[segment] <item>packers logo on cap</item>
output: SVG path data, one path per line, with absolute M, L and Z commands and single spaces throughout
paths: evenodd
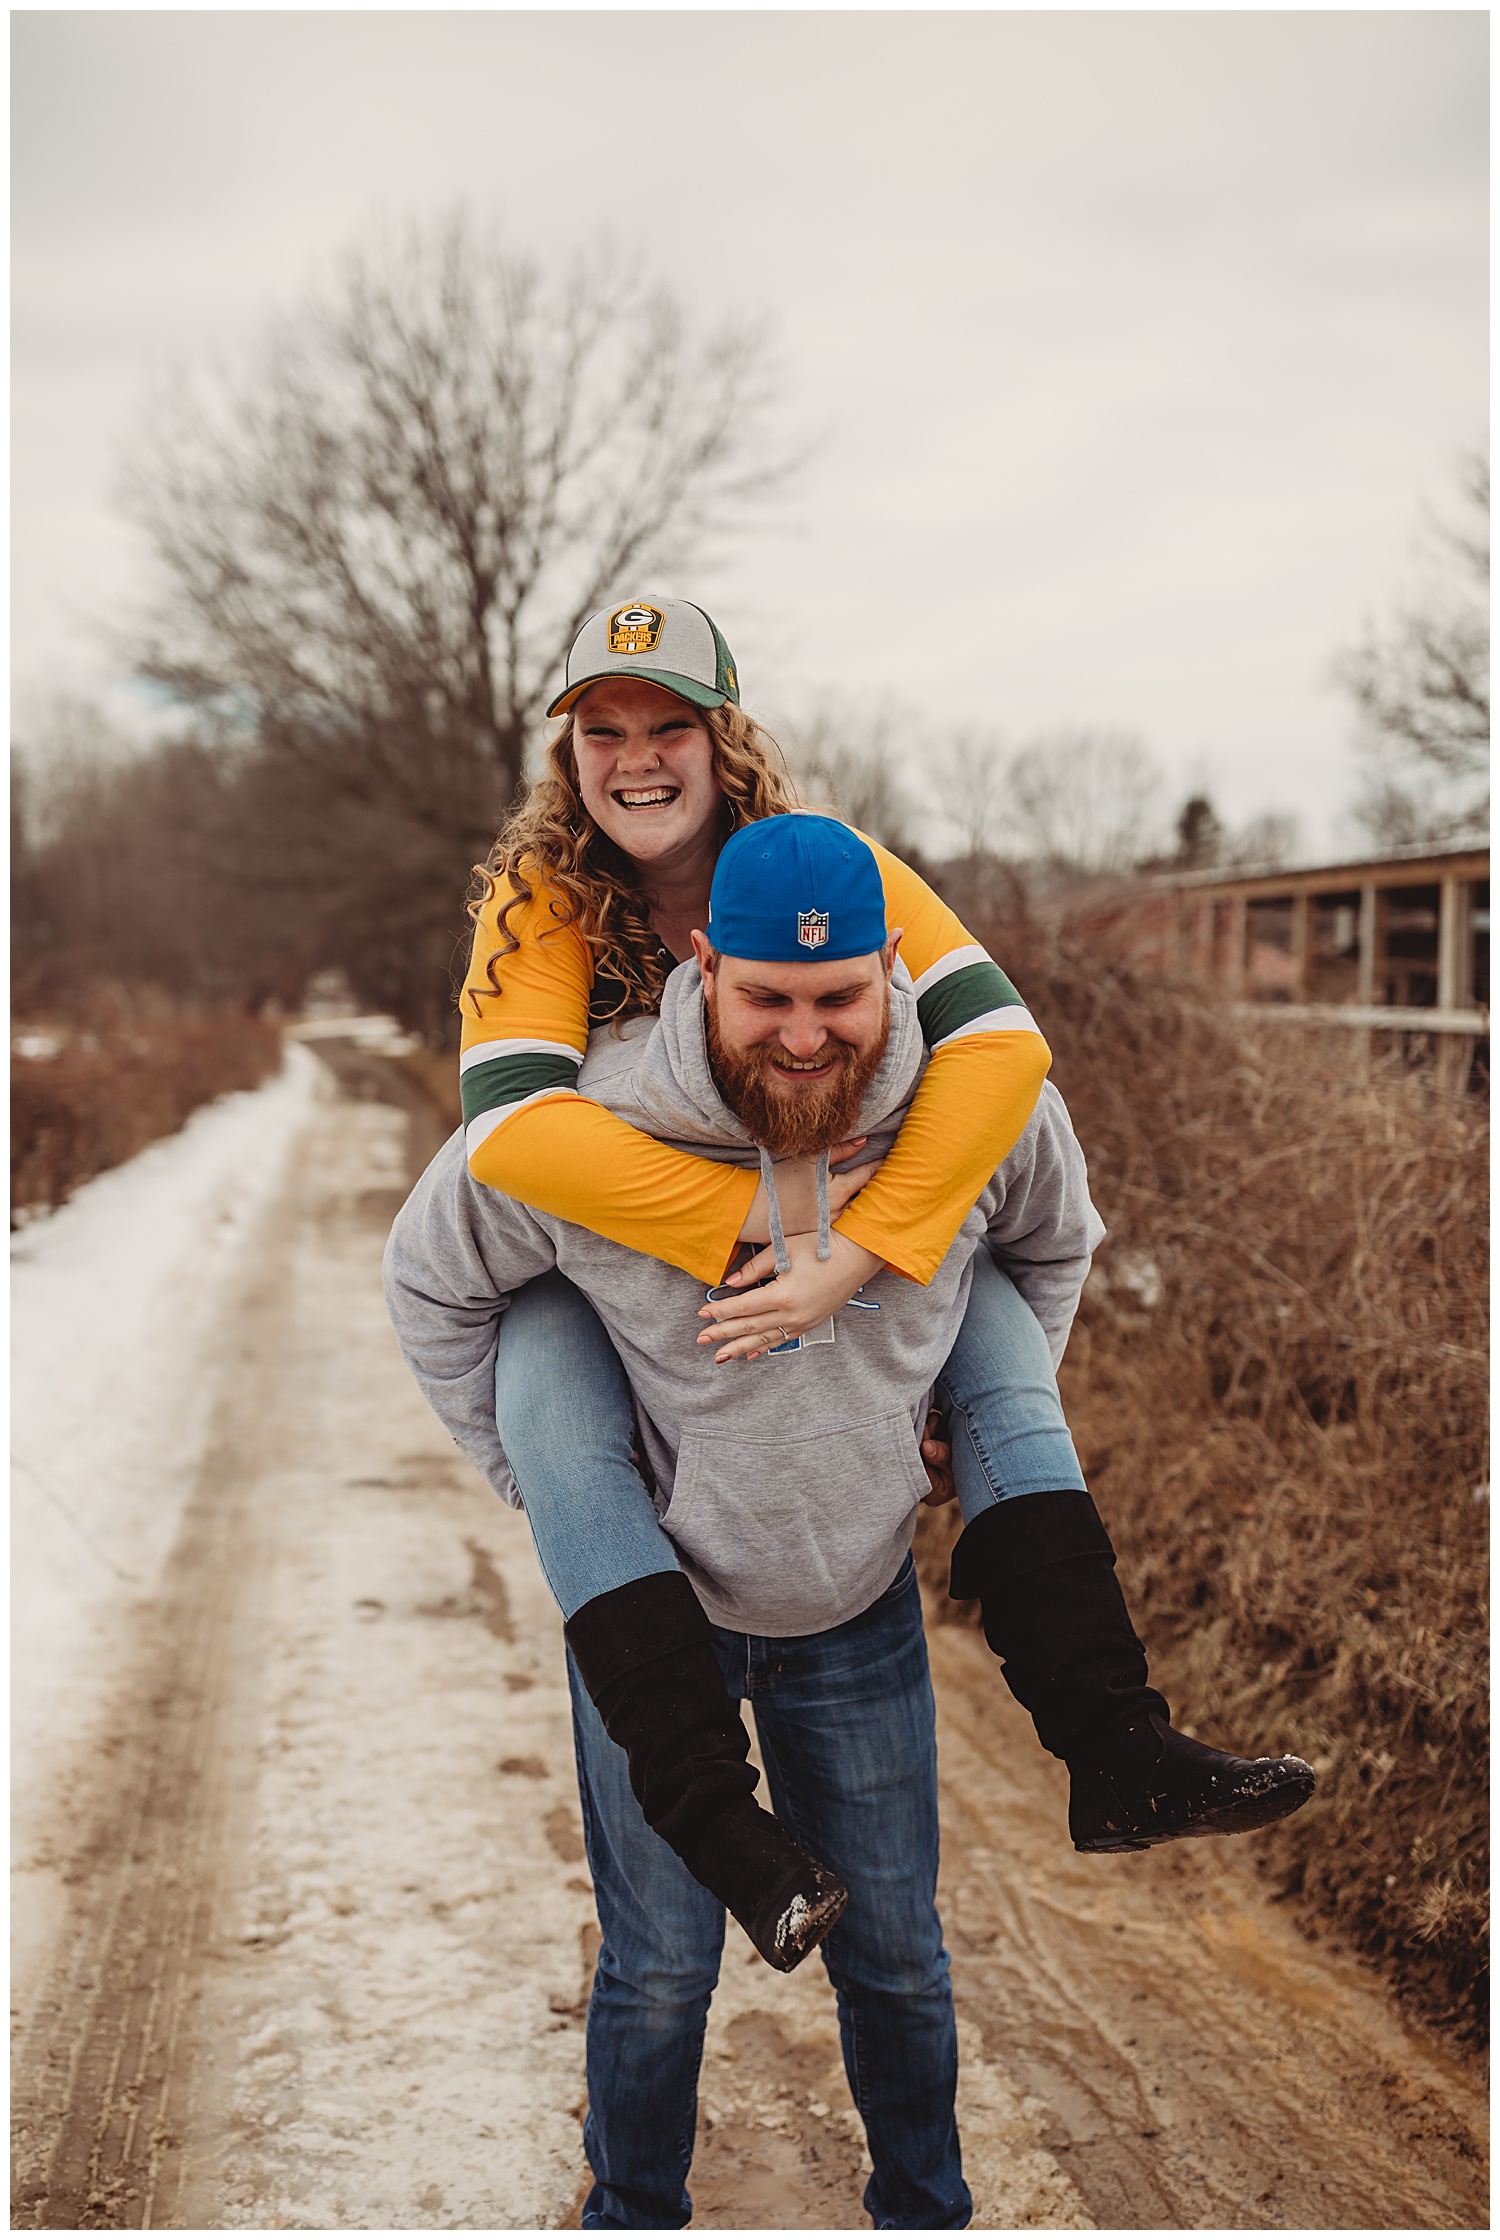
M 829 914 L 825 912 L 808 911 L 798 913 L 798 940 L 801 945 L 811 949 L 826 945 L 829 937 Z
M 664 621 L 661 611 L 645 604 L 635 603 L 623 607 L 610 614 L 608 622 L 608 648 L 613 655 L 630 655 L 655 651 Z

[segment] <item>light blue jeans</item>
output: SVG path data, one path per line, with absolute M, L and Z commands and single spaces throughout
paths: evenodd
M 566 1620 L 593 1598 L 643 1576 L 678 1569 L 675 1553 L 633 1459 L 632 1401 L 623 1369 L 601 1322 L 577 1288 L 555 1271 L 521 1287 L 502 1319 L 496 1373 L 496 1425 L 524 1502 L 541 1568 Z M 954 1472 L 964 1522 L 1002 1500 L 1041 1491 L 1087 1490 L 1060 1402 L 1046 1338 L 1033 1313 L 981 1243 L 975 1254 L 971 1295 L 961 1328 L 937 1383 L 938 1402 L 951 1417 Z

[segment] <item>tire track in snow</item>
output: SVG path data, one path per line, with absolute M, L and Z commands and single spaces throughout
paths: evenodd
M 60 1957 L 16 2055 L 14 2226 L 75 2229 L 159 2225 L 171 2216 L 178 2174 L 178 2117 L 189 2070 L 193 2003 L 232 1845 L 234 1810 L 253 1778 L 252 1682 L 256 1664 L 258 1559 L 250 1507 L 282 1367 L 279 1333 L 290 1232 L 285 1197 L 264 1212 L 233 1307 L 238 1373 L 226 1379 L 202 1464 L 159 1590 L 142 1615 L 143 1651 L 117 1699 L 99 1755 L 105 1761 L 77 1801 L 92 1827 L 69 1864 L 73 1902 Z

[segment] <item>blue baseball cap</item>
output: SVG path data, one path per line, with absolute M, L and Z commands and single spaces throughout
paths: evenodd
M 754 822 L 733 833 L 719 855 L 711 889 L 707 942 L 722 955 L 760 962 L 834 961 L 872 954 L 885 946 L 888 931 L 883 883 L 872 848 L 855 832 L 833 818 L 793 811 Z

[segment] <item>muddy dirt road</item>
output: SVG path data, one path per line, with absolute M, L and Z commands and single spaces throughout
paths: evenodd
M 99 1718 L 81 1725 L 27 1839 L 62 1895 L 17 1984 L 15 2222 L 21 2228 L 488 2229 L 575 2226 L 582 2195 L 583 2014 L 597 1938 L 574 1789 L 560 1625 L 532 1562 L 524 1521 L 498 1505 L 456 1454 L 404 1372 L 383 1316 L 378 1268 L 385 1229 L 434 1128 L 391 1104 L 393 1069 L 368 1052 L 324 1040 L 321 1080 L 278 1190 L 236 1259 L 214 1345 L 209 1433 L 174 1544 Z M 1063 1775 L 1039 1751 L 975 1636 L 935 1628 L 945 1806 L 943 1898 L 965 2055 L 960 2115 L 978 2228 L 1470 2228 L 1487 2222 L 1479 2079 L 1403 2028 L 1366 1971 L 1299 1940 L 1230 1847 L 1203 1844 L 1131 1860 L 1079 1859 L 1065 1845 Z M 732 1928 L 705 2064 L 693 2222 L 701 2228 L 862 2228 L 863 2148 L 840 2068 L 831 1996 L 818 1964 L 779 1979 Z

